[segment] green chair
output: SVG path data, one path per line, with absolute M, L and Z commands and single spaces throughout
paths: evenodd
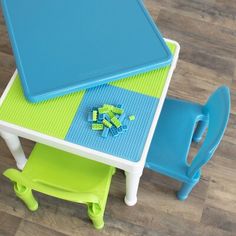
M 115 168 L 75 155 L 40 144 L 36 144 L 25 166 L 21 172 L 15 169 L 9 169 L 4 172 L 4 175 L 14 182 L 14 189 L 17 196 L 24 201 L 24 202 L 31 211 L 35 211 L 38 207 L 38 203 L 33 196 L 32 191 L 33 190 L 52 196 L 62 199 L 79 203 L 85 203 L 88 207 L 88 214 L 93 223 L 95 228 L 99 229 L 103 228 L 104 224 L 103 217 L 112 176 L 115 172 Z

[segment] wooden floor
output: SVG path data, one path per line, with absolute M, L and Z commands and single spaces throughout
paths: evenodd
M 178 183 L 166 177 L 145 170 L 141 180 L 138 196 L 138 204 L 134 207 L 127 207 L 123 202 L 125 191 L 125 177 L 120 170 L 113 179 L 105 216 L 106 225 L 102 231 L 94 230 L 86 215 L 86 208 L 80 205 L 37 194 L 40 204 L 39 210 L 34 213 L 29 212 L 21 202 L 16 198 L 11 185 L 4 177 L 0 175 L 0 235 L 34 236 L 75 235 L 167 235 L 193 236 L 198 235 L 236 235 L 236 76 L 236 0 L 146 0 L 145 3 L 164 36 L 178 41 L 181 46 L 180 58 L 169 89 L 169 95 L 204 103 L 209 95 L 220 85 L 225 84 L 231 88 L 232 104 L 231 118 L 225 136 L 212 161 L 204 168 L 201 180 L 187 201 L 181 202 L 175 199 L 175 191 L 180 187 Z M 3 19 L 1 13 L 0 20 L 0 93 L 2 93 L 15 69 L 15 64 Z M 0 172 L 3 172 L 6 168 L 16 166 L 4 142 L 0 139 Z M 26 153 L 29 153 L 33 145 L 30 141 L 22 140 Z M 191 155 L 195 153 L 197 146 L 194 146 Z

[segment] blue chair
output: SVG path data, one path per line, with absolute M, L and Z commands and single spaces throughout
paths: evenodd
M 178 180 L 182 183 L 181 189 L 178 191 L 177 196 L 179 200 L 185 200 L 188 196 L 192 189 L 199 181 L 201 174 L 201 167 L 207 163 L 211 158 L 219 144 L 226 128 L 230 112 L 230 92 L 228 88 L 224 86 L 222 86 L 215 91 L 210 97 L 204 106 L 187 101 L 170 98 L 166 99 L 151 143 L 145 167 Z M 189 164 L 187 158 L 192 141 L 199 142 L 206 128 L 208 129 L 205 139 L 193 161 Z

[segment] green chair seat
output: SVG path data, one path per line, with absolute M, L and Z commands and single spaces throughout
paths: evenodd
M 15 184 L 14 188 L 17 195 L 19 197 L 23 200 L 30 210 L 35 210 L 38 208 L 38 204 L 32 194 L 31 189 L 48 195 L 67 200 L 88 205 L 88 213 L 96 228 L 102 228 L 104 224 L 103 217 L 110 186 L 111 178 L 115 171 L 114 167 L 109 166 L 75 155 L 47 146 L 40 144 L 36 144 L 22 172 L 14 169 L 9 169 L 4 172 L 5 176 L 12 180 Z

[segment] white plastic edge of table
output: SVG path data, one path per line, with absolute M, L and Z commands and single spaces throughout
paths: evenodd
M 180 49 L 179 43 L 173 40 L 165 39 L 165 41 L 175 44 L 176 48 L 168 75 L 154 117 L 154 118 L 149 131 L 140 160 L 138 162 L 134 162 L 123 159 L 109 154 L 94 150 L 89 148 L 47 135 L 16 125 L 0 120 L 0 134 L 5 141 L 16 161 L 17 167 L 22 170 L 27 160 L 22 149 L 18 136 L 28 139 L 50 146 L 63 150 L 67 152 L 82 156 L 86 158 L 100 162 L 124 170 L 126 175 L 126 190 L 125 203 L 130 206 L 136 205 L 137 200 L 137 192 L 140 178 L 142 174 L 144 167 L 147 155 L 155 129 L 164 101 L 166 97 L 170 82 L 177 63 Z M 16 69 L 13 75 L 8 84 L 0 99 L 0 108 L 4 101 L 18 73 Z

